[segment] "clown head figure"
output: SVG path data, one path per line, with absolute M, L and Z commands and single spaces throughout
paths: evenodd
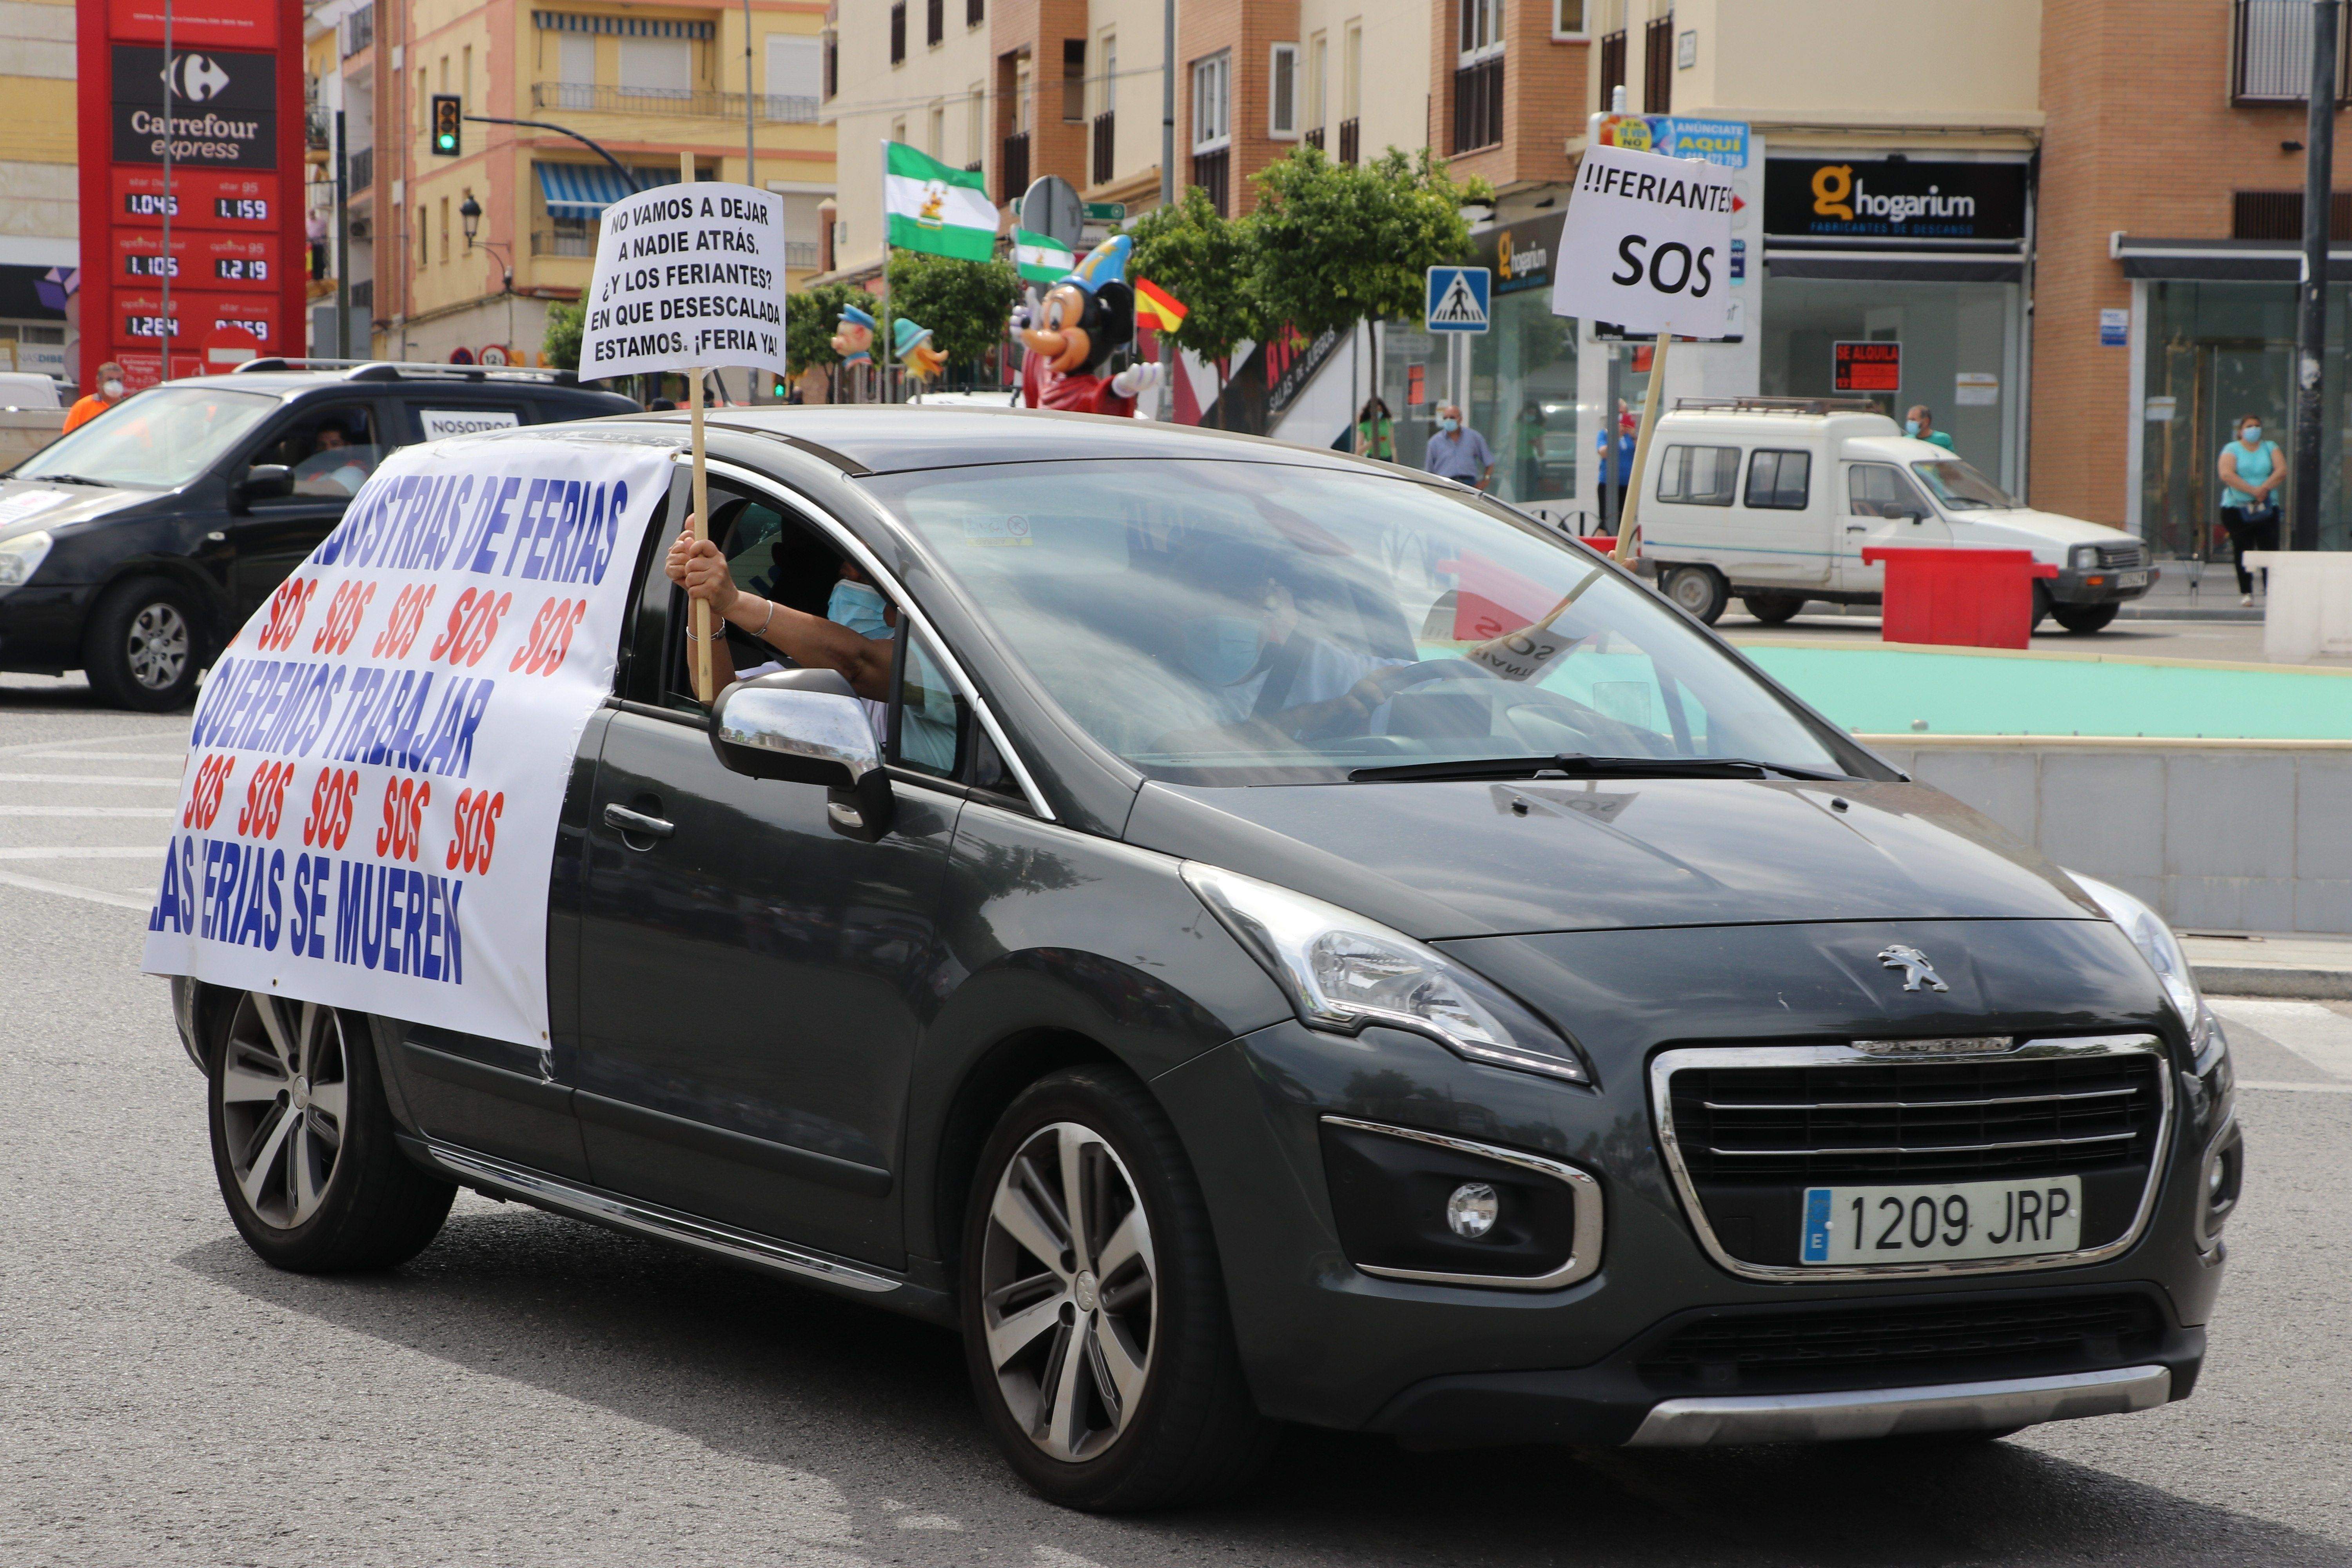
M 876 324 L 873 317 L 862 309 L 853 306 L 845 306 L 831 345 L 846 364 L 868 362 Z
M 931 331 L 902 317 L 894 320 L 895 351 L 907 376 L 926 383 L 936 378 L 946 364 L 946 355 L 933 345 Z
M 1157 384 L 1159 366 L 1136 364 L 1114 376 L 1103 374 L 1111 354 L 1131 343 L 1134 334 L 1134 294 L 1122 274 L 1133 242 L 1123 234 L 1106 240 L 1082 260 L 1074 271 L 1056 282 L 1029 311 L 1018 335 L 1030 353 L 1023 375 L 1027 406 L 1121 415 L 1132 414 L 1136 393 Z

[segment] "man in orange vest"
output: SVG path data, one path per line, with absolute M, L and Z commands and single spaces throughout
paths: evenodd
M 99 391 L 78 399 L 68 413 L 63 427 L 68 433 L 89 421 L 121 401 L 126 395 L 123 366 L 114 362 L 107 362 L 99 368 Z

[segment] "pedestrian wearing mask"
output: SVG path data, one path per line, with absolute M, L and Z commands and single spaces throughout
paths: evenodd
M 1428 441 L 1424 462 L 1425 470 L 1482 490 L 1487 489 L 1493 477 L 1494 457 L 1484 437 L 1465 424 L 1458 404 L 1442 404 L 1437 411 L 1439 430 Z
M 123 367 L 119 363 L 108 362 L 100 366 L 98 391 L 79 399 L 68 412 L 63 426 L 64 432 L 69 432 L 95 418 L 123 400 L 127 394 Z
M 2267 551 L 2278 548 L 2280 508 L 2273 495 L 2284 474 L 2277 443 L 2264 439 L 2263 427 L 2258 417 L 2245 415 L 2238 422 L 2235 439 L 2222 447 L 2217 464 L 2223 488 L 2220 516 L 2232 545 L 2232 560 L 2242 605 L 2252 605 L 2252 578 L 2242 559 L 2247 550 Z
M 1931 410 L 1925 405 L 1914 405 L 1907 411 L 1905 422 L 1905 431 L 1907 436 L 1931 443 L 1949 451 L 1956 450 L 1952 437 L 1935 426 Z
M 1395 460 L 1393 419 L 1384 402 L 1377 394 L 1367 399 L 1360 411 L 1354 432 L 1354 449 L 1357 455 L 1389 461 Z
M 1618 517 L 1622 515 L 1624 489 L 1629 480 L 1633 459 L 1637 447 L 1637 419 L 1625 400 L 1620 399 L 1617 405 L 1617 429 L 1613 454 L 1610 432 L 1605 428 L 1596 434 L 1595 445 L 1603 489 L 1601 525 L 1603 532 L 1613 532 Z

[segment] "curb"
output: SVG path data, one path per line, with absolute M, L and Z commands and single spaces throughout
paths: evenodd
M 2199 988 L 2213 995 L 2315 1000 L 2352 1000 L 2352 970 L 2191 963 Z
M 2211 609 L 2166 606 L 2145 608 L 2125 605 L 2118 611 L 2118 618 L 2170 621 L 2229 622 L 2261 625 L 2265 614 L 2260 609 L 2231 607 Z

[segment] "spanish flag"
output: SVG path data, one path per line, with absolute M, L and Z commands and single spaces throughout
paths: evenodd
M 1148 280 L 1139 277 L 1135 280 L 1136 315 L 1139 325 L 1149 324 L 1162 331 L 1172 331 L 1180 325 L 1187 314 L 1187 308 L 1168 292 Z

